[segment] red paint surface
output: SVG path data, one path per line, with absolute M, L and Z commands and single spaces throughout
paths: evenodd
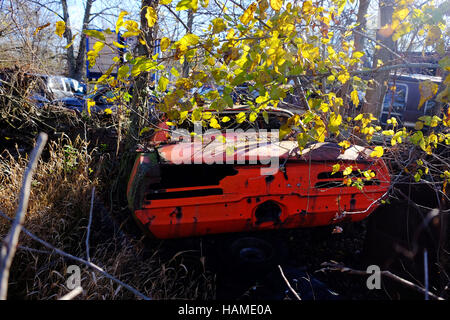
M 211 188 L 222 188 L 223 194 L 198 197 L 152 200 L 144 200 L 142 207 L 134 211 L 136 219 L 157 238 L 173 238 L 204 235 L 208 234 L 284 228 L 313 227 L 334 224 L 345 220 L 358 221 L 364 219 L 379 205 L 379 201 L 388 191 L 390 184 L 390 177 L 385 163 L 380 159 L 369 159 L 369 161 L 352 161 L 348 160 L 332 161 L 321 161 L 289 160 L 286 164 L 286 175 L 279 170 L 268 183 L 265 176 L 260 173 L 261 165 L 234 165 L 239 174 L 225 177 L 215 186 L 166 189 L 165 192 L 184 191 Z M 334 163 L 340 163 L 343 171 L 347 165 L 352 165 L 353 169 L 370 170 L 375 171 L 378 184 L 365 185 L 362 191 L 354 187 L 343 186 L 328 188 L 316 188 L 316 183 L 326 181 L 335 181 L 342 182 L 342 178 L 319 179 L 318 174 L 331 171 Z M 258 206 L 268 200 L 275 201 L 281 208 L 279 222 L 265 222 L 258 224 L 254 213 Z M 134 168 L 141 162 L 138 158 Z

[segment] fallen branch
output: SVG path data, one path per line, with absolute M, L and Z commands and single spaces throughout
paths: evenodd
M 17 211 L 10 230 L 3 241 L 0 259 L 0 300 L 6 300 L 7 296 L 9 273 L 11 264 L 15 254 L 19 237 L 27 210 L 33 174 L 37 166 L 38 161 L 48 138 L 47 134 L 43 133 L 40 133 L 35 146 L 31 154 L 31 157 L 25 172 L 19 198 L 19 203 Z
M 59 299 L 57 300 L 71 300 L 77 296 L 81 293 L 83 292 L 83 291 L 82 287 L 78 286 L 70 292 Z
M 298 294 L 292 287 L 288 280 L 285 276 L 283 271 L 280 265 L 278 265 L 278 267 L 283 278 L 287 285 L 290 290 L 298 300 L 302 300 Z
M 144 300 L 151 300 L 151 298 L 145 295 L 111 275 L 105 271 L 100 267 L 90 262 L 78 257 L 74 256 L 59 249 L 53 246 L 47 242 L 41 239 L 24 227 L 22 227 L 22 231 L 34 240 L 38 242 L 49 249 L 58 254 L 71 260 L 78 262 L 87 266 L 97 271 L 104 276 L 109 279 L 115 282 Z M 12 219 L 2 212 L 0 210 L 0 216 L 1 216 L 11 221 Z
M 437 300 L 445 300 L 445 299 L 432 293 L 424 288 L 394 274 L 389 271 L 380 271 L 380 275 L 391 279 L 407 287 L 424 294 L 428 294 L 430 298 L 431 297 Z M 320 265 L 325 267 L 314 272 L 323 272 L 336 271 L 349 274 L 356 275 L 366 276 L 369 274 L 365 271 L 353 269 L 340 264 L 335 262 L 329 263 L 331 262 L 325 262 Z

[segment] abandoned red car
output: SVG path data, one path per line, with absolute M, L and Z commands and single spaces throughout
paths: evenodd
M 331 225 L 345 221 L 358 221 L 367 217 L 387 194 L 390 184 L 390 174 L 382 159 L 370 157 L 372 150 L 354 145 L 344 151 L 338 144 L 326 142 L 310 145 L 300 153 L 296 141 L 287 140 L 279 141 L 278 136 L 248 130 L 211 134 L 199 142 L 190 137 L 182 141 L 166 141 L 138 154 L 128 185 L 127 194 L 130 208 L 139 224 L 157 238 L 177 238 L 222 233 Z M 343 170 L 351 165 L 355 180 L 360 171 L 372 170 L 376 176 L 365 183 L 361 189 L 343 184 Z M 293 114 L 283 110 L 270 110 L 269 115 L 272 124 L 288 118 Z M 333 173 L 331 167 L 340 163 L 340 171 Z M 231 141 L 233 148 L 225 147 Z

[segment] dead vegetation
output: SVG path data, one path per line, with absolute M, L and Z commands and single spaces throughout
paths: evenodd
M 25 81 L 27 71 L 12 69 L 11 73 L 13 86 L 0 86 L 0 144 L 4 150 L 0 156 L 0 211 L 12 218 L 16 211 L 23 173 L 29 160 L 27 154 L 33 145 L 36 134 L 40 131 L 47 131 L 51 137 L 36 170 L 32 183 L 29 207 L 25 219 L 24 227 L 38 237 L 55 247 L 76 257 L 88 260 L 86 243 L 91 207 L 91 190 L 96 189 L 90 240 L 90 260 L 110 275 L 135 289 L 143 295 L 155 299 L 214 299 L 216 295 L 215 275 L 205 267 L 205 260 L 201 251 L 175 251 L 168 254 L 163 242 L 144 239 L 123 231 L 130 216 L 116 188 L 123 188 L 124 182 L 118 182 L 120 161 L 117 156 L 124 147 L 118 142 L 116 121 L 107 126 L 94 116 L 86 118 L 76 116 L 72 113 L 53 107 L 36 108 L 26 100 L 36 83 Z M 67 287 L 67 267 L 73 264 L 81 267 L 83 292 L 75 299 L 135 299 L 136 295 L 103 274 L 59 254 L 22 233 L 18 249 L 11 268 L 8 298 L 25 299 L 59 299 L 71 290 Z M 416 149 L 392 148 L 387 158 L 397 172 L 407 168 L 412 173 L 421 154 Z M 447 162 L 448 154 L 443 153 L 437 158 L 431 156 L 424 160 L 434 175 L 438 175 Z M 317 255 L 318 244 L 309 249 L 300 248 L 305 259 L 327 259 L 332 250 L 327 242 L 325 253 Z M 441 208 L 448 216 L 447 197 L 443 184 L 435 184 L 436 189 L 431 191 L 441 199 Z M 448 255 L 444 251 L 439 270 L 447 283 Z M 1 216 L 0 237 L 5 238 L 11 224 Z M 341 241 L 340 250 L 350 252 L 352 245 Z M 426 211 L 436 207 L 435 203 L 421 207 Z M 402 182 L 411 181 L 411 175 L 402 175 Z M 397 197 L 404 201 L 407 196 L 397 193 Z M 119 215 L 119 223 L 114 219 Z M 364 242 L 358 238 L 353 241 Z M 298 236 L 292 242 L 298 242 Z
M 96 164 L 92 155 L 93 151 L 88 151 L 87 143 L 79 138 L 72 142 L 67 136 L 56 141 L 50 142 L 44 156 L 39 162 L 32 183 L 29 206 L 25 220 L 24 227 L 43 240 L 64 251 L 78 257 L 86 258 L 85 240 L 87 233 L 92 188 L 100 184 L 100 179 L 95 173 Z M 203 269 L 191 270 L 184 263 L 185 253 L 181 252 L 166 260 L 161 259 L 157 246 L 150 251 L 146 250 L 142 240 L 129 238 L 117 231 L 109 214 L 102 205 L 95 205 L 93 212 L 92 235 L 90 253 L 92 262 L 102 267 L 105 271 L 153 299 L 212 299 L 214 295 L 214 277 Z M 22 233 L 20 237 L 20 245 L 11 268 L 9 291 L 9 298 L 42 299 L 53 299 L 61 297 L 69 292 L 66 283 L 68 276 L 66 272 L 68 266 L 75 263 L 46 248 Z M 26 156 L 15 157 L 6 151 L 0 158 L 0 209 L 11 218 L 15 213 L 22 177 L 28 160 Z M 81 273 L 84 292 L 77 297 L 83 299 L 133 299 L 135 295 L 98 273 L 84 266 Z M 0 236 L 4 238 L 11 224 L 4 221 L 0 225 Z

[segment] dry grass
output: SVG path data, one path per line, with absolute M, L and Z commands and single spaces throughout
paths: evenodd
M 29 207 L 25 222 L 25 227 L 42 239 L 71 254 L 86 259 L 85 240 L 89 216 L 92 187 L 102 185 L 102 176 L 96 177 L 96 164 L 93 157 L 93 152 L 88 152 L 87 143 L 78 138 L 72 142 L 67 137 L 50 142 L 38 166 L 32 185 Z M 198 259 L 196 263 L 186 263 L 189 254 L 181 252 L 168 259 L 163 259 L 158 249 L 145 247 L 144 241 L 131 239 L 105 228 L 105 224 L 111 223 L 112 219 L 104 212 L 102 218 L 96 205 L 94 221 L 91 232 L 91 261 L 104 268 L 107 272 L 141 292 L 155 299 L 213 299 L 215 295 L 214 276 L 205 271 L 199 255 L 190 253 L 190 258 Z M 26 299 L 56 299 L 71 291 L 65 286 L 69 275 L 65 273 L 68 266 L 75 263 L 59 256 L 22 234 L 19 242 L 20 248 L 14 259 L 11 270 L 9 289 L 9 298 Z M 20 156 L 16 158 L 8 153 L 3 153 L 0 157 L 0 210 L 12 217 L 15 211 L 23 173 L 27 163 L 26 157 Z M 136 299 L 135 295 L 108 279 L 80 264 L 82 278 L 81 282 L 84 292 L 76 299 Z M 9 222 L 4 219 L 0 224 L 0 237 L 3 238 L 9 229 Z M 39 250 L 30 251 L 23 247 Z

